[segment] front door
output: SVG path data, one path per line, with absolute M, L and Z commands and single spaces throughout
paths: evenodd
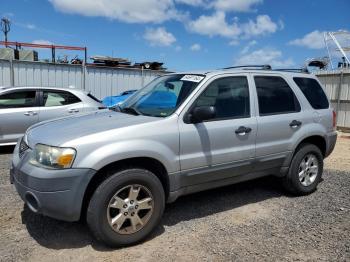
M 182 173 L 181 186 L 185 186 L 223 179 L 242 174 L 247 173 L 252 170 L 252 166 L 255 156 L 255 140 L 257 129 L 256 117 L 252 114 L 253 101 L 251 100 L 247 75 L 232 75 L 234 76 L 216 77 L 205 87 L 203 92 L 197 97 L 189 108 L 184 110 L 190 112 L 194 107 L 201 106 L 214 106 L 216 110 L 216 116 L 211 120 L 195 124 L 186 124 L 180 115 L 179 119 L 180 145 L 180 161 Z

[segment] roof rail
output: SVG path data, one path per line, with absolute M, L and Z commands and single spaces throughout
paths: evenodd
M 288 69 L 288 68 L 286 69 L 276 69 L 273 71 L 282 71 L 293 72 L 306 73 L 310 73 L 308 69 L 306 68 L 292 68 Z
M 248 68 L 259 68 L 263 70 L 271 70 L 272 68 L 271 66 L 266 64 L 267 65 L 248 65 L 236 66 L 221 68 L 225 70 L 229 69 Z

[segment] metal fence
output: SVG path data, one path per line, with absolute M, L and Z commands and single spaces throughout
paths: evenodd
M 337 126 L 340 128 L 350 129 L 350 69 L 341 69 L 343 70 L 324 71 L 320 71 L 315 73 L 325 88 L 326 92 L 330 99 L 334 109 L 337 113 Z
M 133 89 L 138 89 L 145 85 L 158 75 L 164 74 L 164 71 L 157 71 L 123 68 L 116 68 L 88 65 L 86 66 L 82 65 L 60 64 L 41 62 L 33 62 L 13 60 L 0 60 L 0 86 L 37 86 L 60 87 L 67 87 L 72 86 L 89 91 L 97 97 L 101 99 L 107 96 L 118 94 L 123 91 Z M 342 69 L 344 70 L 324 71 L 320 71 L 315 73 L 323 84 L 327 94 L 330 98 L 333 106 L 337 113 L 337 125 L 342 128 L 350 128 L 350 69 Z
M 59 64 L 42 62 L 33 62 L 13 60 L 0 60 L 0 86 L 31 86 L 64 87 L 74 86 L 76 88 L 83 89 L 91 92 L 97 97 L 101 99 L 106 96 L 115 95 L 123 91 L 133 89 L 139 89 L 158 75 L 164 74 L 163 71 L 146 70 L 130 68 L 116 68 L 88 65 Z

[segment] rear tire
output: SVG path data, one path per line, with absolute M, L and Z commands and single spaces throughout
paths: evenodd
M 125 246 L 135 244 L 146 238 L 155 228 L 160 222 L 164 210 L 165 202 L 165 197 L 164 190 L 160 181 L 154 174 L 147 170 L 135 168 L 136 169 L 129 169 L 117 172 L 108 178 L 98 186 L 90 201 L 87 212 L 87 223 L 91 231 L 96 238 L 109 246 L 114 247 Z
M 306 195 L 311 193 L 315 191 L 321 179 L 323 171 L 323 156 L 319 148 L 312 144 L 302 144 L 297 150 L 292 160 L 289 170 L 287 174 L 283 179 L 283 185 L 286 190 L 295 195 Z

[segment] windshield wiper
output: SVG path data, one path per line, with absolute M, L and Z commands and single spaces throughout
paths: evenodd
M 120 108 L 120 112 L 132 114 L 137 115 L 141 115 L 141 114 L 138 110 L 133 107 L 123 107 L 125 108 Z
M 117 112 L 121 112 L 121 107 L 119 105 L 115 105 L 115 106 L 110 107 L 107 109 L 112 110 Z

